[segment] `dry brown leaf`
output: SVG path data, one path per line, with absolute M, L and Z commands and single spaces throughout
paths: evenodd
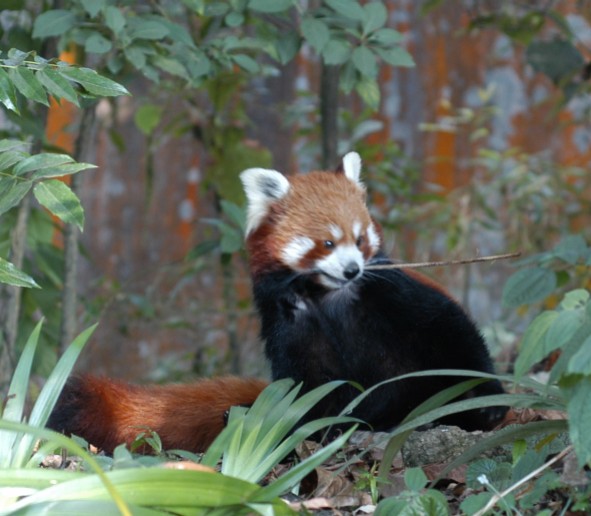
M 210 467 L 190 461 L 172 461 L 161 464 L 161 467 L 168 469 L 187 470 L 208 472 L 213 473 L 217 473 L 216 470 Z

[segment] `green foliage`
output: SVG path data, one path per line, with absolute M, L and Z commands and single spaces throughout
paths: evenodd
M 560 10 L 552 8 L 558 2 L 552 2 L 543 8 L 535 2 L 518 4 L 510 1 L 505 1 L 492 10 L 485 5 L 475 10 L 469 27 L 471 31 L 493 28 L 500 31 L 517 43 L 526 47 L 525 56 L 527 62 L 535 71 L 545 75 L 562 90 L 565 102 L 576 95 L 585 95 L 590 89 L 583 79 L 585 62 L 582 52 L 576 46 L 580 44 L 578 36 Z M 427 2 L 433 7 L 444 3 L 439 0 Z M 553 33 L 553 39 L 548 41 L 547 32 Z M 548 26 L 552 26 L 552 31 L 544 30 Z
M 591 421 L 591 409 L 588 402 L 591 391 L 591 296 L 588 289 L 578 288 L 567 292 L 555 308 L 541 313 L 529 325 L 522 340 L 520 352 L 515 364 L 515 374 L 517 378 L 521 377 L 535 364 L 557 349 L 561 351 L 559 359 L 553 364 L 549 377 L 549 383 L 558 386 L 563 402 L 563 408 L 568 412 L 570 436 L 581 464 L 589 464 L 591 460 L 591 439 L 587 430 Z M 553 291 L 539 288 L 540 277 L 551 277 L 555 286 L 561 277 L 564 283 L 573 275 L 579 284 L 589 285 L 588 267 L 591 263 L 591 250 L 581 236 L 575 235 L 564 237 L 552 250 L 527 258 L 526 264 L 536 266 L 518 271 L 507 282 L 503 298 L 509 305 L 517 305 L 523 302 L 531 303 L 541 301 Z
M 267 387 L 257 399 L 251 408 L 235 407 L 231 409 L 228 425 L 208 450 L 201 463 L 213 467 L 221 460 L 221 473 L 253 482 L 259 482 L 283 459 L 303 441 L 314 433 L 335 424 L 353 423 L 357 420 L 344 417 L 334 417 L 315 420 L 298 427 L 297 424 L 314 405 L 336 388 L 343 382 L 333 382 L 317 388 L 296 399 L 302 385 L 293 388 L 292 380 L 280 380 Z M 296 485 L 307 473 L 320 464 L 346 442 L 354 427 L 318 452 L 294 467 L 267 489 L 276 496 Z
M 60 219 L 75 224 L 82 230 L 84 219 L 84 213 L 78 198 L 66 184 L 52 178 L 74 174 L 85 169 L 94 168 L 91 164 L 75 162 L 70 156 L 64 154 L 46 153 L 31 155 L 21 149 L 27 144 L 23 142 L 10 140 L 0 140 L 0 216 L 21 202 L 27 193 L 32 189 L 39 203 Z M 0 282 L 26 287 L 37 286 L 35 282 L 25 274 L 17 270 L 8 261 L 1 259 L 0 264 Z
M 405 471 L 404 478 L 407 489 L 395 497 L 387 498 L 381 501 L 376 508 L 375 516 L 384 516 L 394 514 L 408 516 L 418 516 L 426 514 L 437 516 L 447 516 L 450 512 L 446 498 L 441 492 L 434 489 L 426 489 L 428 480 L 424 472 L 419 468 L 409 468 Z
M 548 297 L 555 289 L 557 285 L 564 285 L 574 280 L 583 284 L 591 278 L 586 268 L 591 264 L 591 249 L 581 235 L 567 235 L 562 237 L 558 244 L 551 250 L 529 256 L 517 263 L 520 265 L 526 265 L 530 268 L 519 270 L 508 279 L 503 292 L 503 302 L 505 306 L 512 307 L 539 302 Z
M 78 356 L 97 325 L 86 330 L 77 337 L 64 354 L 47 380 L 34 406 L 28 419 L 28 427 L 35 429 L 43 428 L 68 377 Z M 42 323 L 40 321 L 30 336 L 26 344 L 13 376 L 2 412 L 2 422 L 9 422 L 20 423 L 24 418 L 24 408 L 28 390 L 31 368 L 41 329 Z M 37 467 L 39 462 L 37 455 L 31 458 L 35 440 L 35 435 L 27 432 L 10 432 L 2 431 L 0 441 L 0 467 L 5 468 Z
M 19 106 L 23 97 L 34 102 L 49 106 L 47 95 L 50 94 L 58 99 L 64 99 L 78 106 L 80 96 L 110 96 L 129 95 L 128 91 L 121 85 L 105 77 L 101 76 L 91 69 L 73 66 L 56 58 L 49 60 L 37 55 L 35 51 L 24 52 L 16 49 L 10 49 L 7 54 L 7 58 L 0 58 L 0 101 L 6 109 L 19 113 Z
M 202 464 L 214 466 L 221 460 L 221 474 L 205 467 L 198 471 L 176 468 L 164 454 L 157 457 L 134 456 L 122 446 L 116 448 L 112 459 L 104 457 L 100 464 L 73 440 L 42 428 L 77 357 L 94 328 L 87 330 L 73 342 L 48 380 L 32 411 L 29 426 L 21 423 L 29 376 L 40 330 L 40 323 L 27 343 L 14 375 L 0 425 L 0 508 L 9 512 L 44 511 L 72 511 L 78 514 L 117 509 L 123 514 L 161 513 L 216 510 L 234 514 L 292 514 L 291 509 L 276 497 L 295 486 L 316 467 L 343 446 L 354 429 L 350 429 L 326 446 L 262 488 L 254 483 L 259 481 L 303 440 L 311 434 L 332 424 L 352 422 L 351 418 L 329 418 L 308 423 L 290 433 L 303 415 L 320 399 L 339 386 L 338 382 L 318 388 L 297 399 L 299 388 L 292 388 L 291 381 L 282 381 L 269 385 L 249 410 L 236 406 L 231 411 L 229 423 L 202 459 Z M 38 469 L 39 462 L 56 444 L 80 456 L 94 473 L 56 471 L 51 469 Z M 140 435 L 138 443 L 151 445 L 161 453 L 158 435 Z M 34 440 L 39 437 L 49 441 L 31 457 Z M 196 458 L 187 452 L 177 451 L 178 455 Z

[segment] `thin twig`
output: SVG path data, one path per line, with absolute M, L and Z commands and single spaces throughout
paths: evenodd
M 467 264 L 482 262 L 486 262 L 509 259 L 519 257 L 521 253 L 517 252 L 513 253 L 478 257 L 467 259 L 444 261 L 418 262 L 414 263 L 400 263 L 386 264 L 368 265 L 365 269 L 372 270 L 392 269 L 415 268 L 420 268 Z
M 501 493 L 495 494 L 481 510 L 474 514 L 474 516 L 482 516 L 496 504 L 501 499 L 516 489 L 536 476 L 556 462 L 562 459 L 573 450 L 573 445 L 569 445 L 567 448 L 535 470 L 531 472 L 527 475 Z

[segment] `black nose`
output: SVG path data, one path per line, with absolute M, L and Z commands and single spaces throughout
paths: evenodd
M 354 262 L 350 262 L 345 268 L 343 272 L 344 277 L 349 280 L 353 279 L 354 278 L 358 275 L 360 270 L 358 265 Z

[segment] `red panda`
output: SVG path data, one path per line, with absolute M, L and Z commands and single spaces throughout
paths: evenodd
M 332 380 L 348 380 L 368 389 L 381 381 L 407 373 L 432 369 L 466 369 L 490 373 L 494 368 L 481 334 L 462 308 L 438 285 L 415 271 L 367 269 L 367 265 L 390 263 L 382 251 L 382 230 L 367 210 L 364 187 L 360 180 L 361 160 L 356 152 L 345 155 L 339 172 L 314 172 L 287 178 L 277 171 L 257 168 L 244 171 L 241 176 L 248 202 L 246 244 L 249 255 L 254 298 L 261 318 L 261 335 L 265 342 L 265 353 L 271 363 L 273 379 L 291 378 L 303 384 L 302 393 Z M 229 377 L 205 380 L 190 385 L 137 386 L 88 375 L 69 379 L 48 422 L 48 427 L 80 436 L 110 454 L 119 443 L 130 444 L 143 429 L 157 431 L 165 449 L 175 448 L 203 452 L 223 428 L 225 412 L 233 405 L 251 405 L 267 384 L 263 381 Z M 424 400 L 460 379 L 440 376 L 409 379 L 386 384 L 367 397 L 351 414 L 378 430 L 390 430 Z M 494 407 L 450 416 L 442 422 L 458 425 L 468 430 L 492 428 L 505 414 L 505 407 Z M 339 414 L 360 392 L 352 385 L 343 385 L 308 413 L 307 419 Z M 503 393 L 502 385 L 496 379 L 479 385 L 465 396 Z
M 464 310 L 442 288 L 418 273 L 399 269 L 369 270 L 367 265 L 391 263 L 382 250 L 382 230 L 367 210 L 365 189 L 360 179 L 361 157 L 352 151 L 344 157 L 341 170 L 334 172 L 317 171 L 288 178 L 274 170 L 255 168 L 244 171 L 241 176 L 248 202 L 246 246 L 249 254 L 254 297 L 261 320 L 261 334 L 274 379 L 289 378 L 303 383 L 303 392 L 332 380 L 347 380 L 368 388 L 390 378 L 411 372 L 434 369 L 466 369 L 492 374 L 493 365 L 482 336 Z M 351 415 L 365 421 L 375 430 L 389 430 L 397 424 L 414 408 L 435 393 L 466 378 L 431 376 L 388 383 L 375 391 L 352 411 Z M 492 428 L 505 415 L 506 407 L 495 407 L 448 416 L 443 422 L 471 430 Z M 360 393 L 355 387 L 346 384 L 318 404 L 310 414 L 310 418 L 337 414 Z M 496 379 L 479 385 L 465 396 L 504 393 L 501 384 Z
M 231 377 L 222 377 L 200 381 L 190 384 L 141 386 L 90 375 L 82 375 L 69 378 L 48 421 L 47 426 L 57 431 L 82 437 L 91 444 L 111 455 L 116 446 L 123 443 L 130 445 L 142 431 L 151 430 L 158 433 L 164 449 L 181 449 L 196 452 L 204 452 L 224 427 L 226 411 L 236 405 L 251 405 L 268 383 L 261 380 Z

